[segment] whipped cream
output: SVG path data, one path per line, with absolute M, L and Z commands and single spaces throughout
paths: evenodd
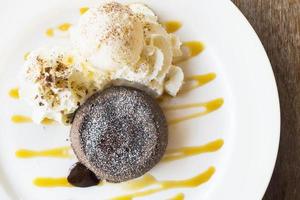
M 35 123 L 41 123 L 45 118 L 52 119 L 65 124 L 69 122 L 72 115 L 81 104 L 89 97 L 96 92 L 102 90 L 109 84 L 117 84 L 134 86 L 144 90 L 157 97 L 165 92 L 175 97 L 183 84 L 184 74 L 180 67 L 173 65 L 173 60 L 181 56 L 181 42 L 177 36 L 167 33 L 163 26 L 158 22 L 158 18 L 151 9 L 144 5 L 138 3 L 125 5 L 113 2 L 101 4 L 89 9 L 80 19 L 78 25 L 73 28 L 71 32 L 72 47 L 42 48 L 32 52 L 25 63 L 20 82 L 20 96 L 32 106 L 32 117 Z
M 93 78 L 89 77 L 89 74 L 85 74 L 84 65 L 78 58 L 78 56 L 69 49 L 56 47 L 54 48 L 43 48 L 33 51 L 29 56 L 27 61 L 25 62 L 23 71 L 21 75 L 20 97 L 33 107 L 32 117 L 34 122 L 39 123 L 46 118 L 55 120 L 59 122 L 66 123 L 68 122 L 68 116 L 75 112 L 79 105 L 83 103 L 87 98 L 100 88 L 103 88 L 104 84 L 106 84 L 105 74 L 100 75 L 103 78 L 96 83 Z

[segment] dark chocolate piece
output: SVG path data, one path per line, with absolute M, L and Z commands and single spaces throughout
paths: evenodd
M 68 182 L 72 185 L 78 187 L 88 187 L 97 185 L 101 182 L 100 181 L 94 173 L 82 164 L 79 162 L 78 162 L 71 168 L 69 176 L 67 178 Z

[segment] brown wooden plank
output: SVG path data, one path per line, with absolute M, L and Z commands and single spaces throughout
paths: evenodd
M 281 138 L 280 148 L 277 162 L 271 182 L 263 200 L 300 200 L 300 0 L 232 0 L 241 10 L 256 30 L 264 45 L 271 61 L 276 78 L 280 96 L 282 117 Z

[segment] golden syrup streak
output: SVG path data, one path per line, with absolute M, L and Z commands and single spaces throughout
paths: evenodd
M 69 23 L 64 23 L 58 26 L 58 28 L 59 30 L 65 32 L 69 30 L 72 25 Z
M 177 64 L 188 60 L 193 57 L 197 56 L 205 50 L 205 46 L 202 42 L 198 41 L 186 41 L 188 42 L 183 42 L 182 47 L 181 45 L 182 55 L 173 59 L 173 64 Z
M 193 57 L 198 55 L 204 51 L 205 47 L 205 46 L 202 42 L 198 41 L 186 41 L 188 42 L 183 42 L 183 47 L 187 48 L 189 52 L 190 57 Z
M 80 11 L 80 15 L 82 15 L 86 13 L 89 9 L 88 7 L 82 7 L 78 10 Z
M 41 124 L 46 125 L 51 125 L 55 123 L 56 122 L 52 119 L 46 118 L 44 118 L 41 123 Z
M 14 99 L 19 99 L 20 98 L 19 93 L 19 89 L 17 86 L 16 88 L 12 88 L 9 92 L 9 96 Z
M 65 63 L 68 65 L 70 65 L 74 64 L 74 57 L 70 56 L 69 55 L 66 59 Z
M 184 200 L 184 196 L 185 197 L 183 193 L 180 193 L 175 196 L 167 200 Z
M 195 89 L 211 82 L 216 79 L 216 74 L 214 73 L 207 73 L 209 74 L 195 75 L 185 78 L 185 83 L 182 88 L 179 92 L 177 96 L 183 95 Z M 160 103 L 162 103 L 171 99 L 175 97 L 173 97 L 167 94 L 163 94 L 163 95 L 157 98 L 156 100 Z
M 11 121 L 14 123 L 19 124 L 26 123 L 30 123 L 34 121 L 30 118 L 30 117 L 22 115 L 14 115 L 11 117 Z M 55 121 L 51 119 L 45 118 L 41 121 L 41 124 L 46 125 L 50 125 L 54 124 Z
M 32 119 L 30 117 L 22 115 L 14 115 L 11 117 L 11 121 L 14 123 L 20 124 L 21 123 L 31 123 L 32 121 Z
M 175 105 L 165 106 L 162 108 L 166 111 L 176 110 L 193 108 L 202 107 L 206 110 L 199 112 L 193 114 L 187 115 L 183 117 L 172 119 L 168 121 L 169 125 L 173 125 L 181 122 L 196 118 L 206 115 L 217 110 L 224 104 L 224 100 L 221 98 L 219 98 L 208 102 L 202 103 L 183 104 Z
M 177 31 L 182 27 L 182 23 L 178 21 L 165 21 L 167 22 L 163 22 L 162 24 L 168 33 L 173 33 Z
M 157 181 L 154 176 L 153 176 L 149 174 L 145 174 L 144 176 L 138 179 L 130 181 L 124 183 L 124 188 L 131 190 L 137 190 L 142 189 L 149 186 L 157 183 Z
M 23 58 L 25 61 L 29 59 L 28 58 L 30 54 L 30 52 L 26 52 L 23 57 Z
M 164 162 L 172 161 L 186 158 L 187 157 L 193 156 L 205 153 L 208 153 L 215 152 L 222 148 L 224 141 L 221 139 L 219 139 L 212 142 L 208 143 L 204 145 L 191 147 L 183 147 L 183 148 L 167 150 L 166 154 L 165 155 L 162 160 Z
M 213 175 L 215 173 L 215 169 L 214 167 L 210 167 L 204 172 L 192 178 L 184 180 L 170 181 L 161 181 L 157 182 L 158 188 L 151 189 L 144 191 L 117 197 L 111 199 L 114 200 L 132 200 L 133 198 L 142 197 L 154 194 L 162 191 L 167 190 L 178 188 L 191 188 L 196 187 L 210 180 L 210 179 Z
M 45 150 L 37 151 L 25 149 L 21 149 L 17 151 L 16 150 L 15 156 L 19 158 L 28 158 L 41 157 L 45 157 L 62 158 L 72 158 L 72 156 L 70 153 L 70 147 L 58 147 L 60 148 L 56 148 Z
M 52 28 L 50 28 L 46 30 L 46 33 L 45 31 L 46 36 L 51 37 L 55 36 L 54 35 L 54 29 Z
M 69 183 L 67 179 L 67 177 L 60 177 L 56 178 L 50 177 L 38 177 L 33 180 L 33 184 L 38 187 L 48 188 L 53 187 L 75 187 Z M 105 183 L 106 182 L 101 182 L 97 185 L 99 186 L 103 186 Z
M 212 81 L 216 78 L 216 74 L 214 73 L 207 73 L 209 74 L 198 75 L 194 75 L 186 78 L 185 80 L 188 81 L 196 81 L 197 83 L 197 87 L 202 86 Z
M 182 95 L 187 93 L 195 89 L 211 82 L 216 79 L 216 74 L 214 73 L 209 73 L 207 74 L 199 75 L 195 75 L 188 77 L 185 79 L 185 83 L 182 88 L 180 92 L 179 91 L 179 95 Z
M 67 178 L 63 177 L 59 178 L 41 177 L 39 177 L 33 180 L 33 184 L 38 187 L 72 187 L 72 185 L 68 182 Z

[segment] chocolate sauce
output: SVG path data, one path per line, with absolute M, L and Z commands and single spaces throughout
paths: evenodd
M 68 182 L 72 185 L 76 187 L 89 187 L 97 185 L 101 182 L 100 181 L 92 171 L 91 171 L 82 164 L 79 162 L 78 162 L 71 168 L 69 176 L 67 178 Z

